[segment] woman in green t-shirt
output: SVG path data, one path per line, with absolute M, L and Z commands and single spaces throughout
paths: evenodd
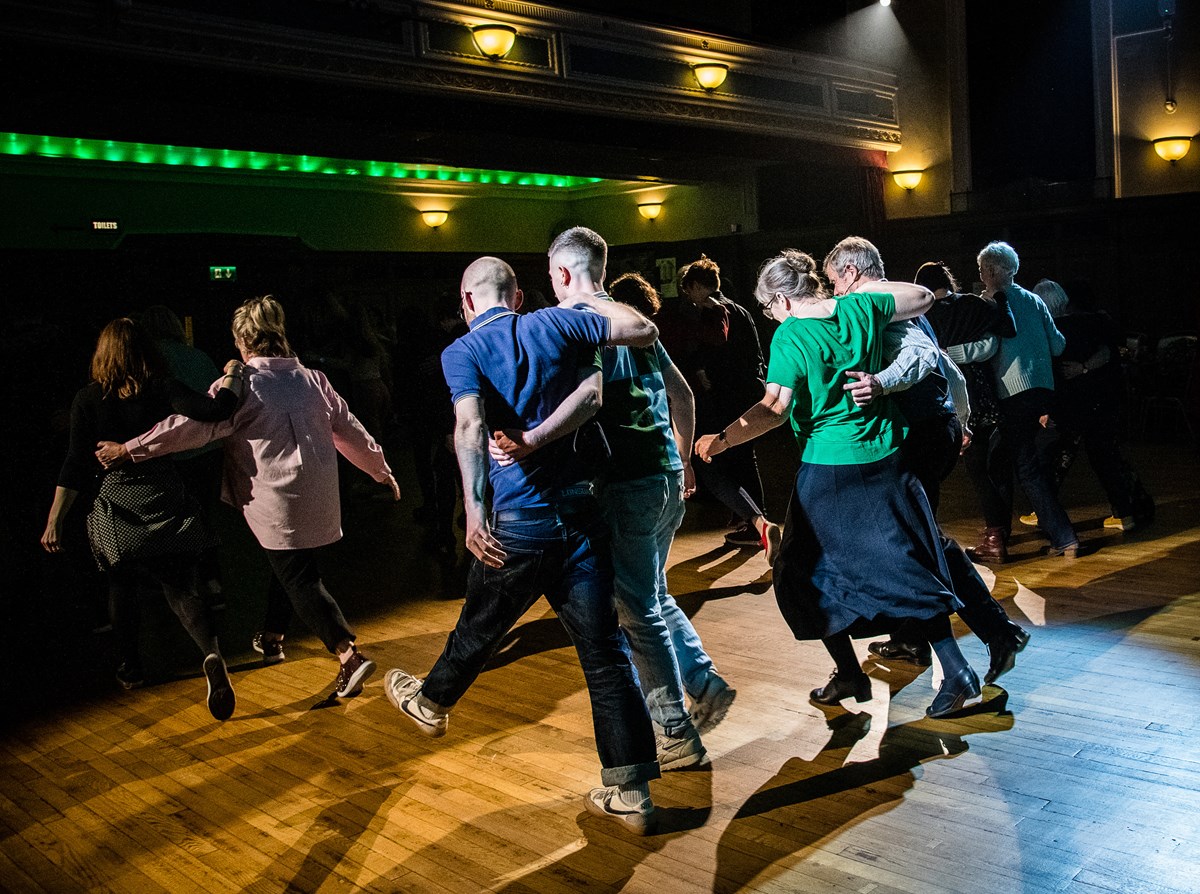
M 889 322 L 917 317 L 933 303 L 929 290 L 908 283 L 872 282 L 838 299 L 829 298 L 811 255 L 789 249 L 762 265 L 755 294 L 765 314 L 781 323 L 773 338 L 765 397 L 718 434 L 699 437 L 695 450 L 705 462 L 729 447 L 747 442 L 790 419 L 802 457 L 787 515 L 782 544 L 773 570 L 778 607 L 797 639 L 821 639 L 837 666 L 827 685 L 810 693 L 815 702 L 832 705 L 852 696 L 860 703 L 871 698 L 870 678 L 860 668 L 850 638 L 892 631 L 902 619 L 915 619 L 938 656 L 945 678 L 927 714 L 939 718 L 981 700 L 980 681 L 958 649 L 947 616 L 959 607 L 938 541 L 937 526 L 921 486 L 900 464 L 898 449 L 904 435 L 903 419 L 888 399 L 857 406 L 848 389 L 861 378 L 883 369 L 883 330 Z

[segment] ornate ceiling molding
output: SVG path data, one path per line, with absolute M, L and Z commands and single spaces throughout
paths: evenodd
M 249 4 L 235 17 L 205 13 L 205 4 L 174 0 L 68 0 L 51 4 L 29 0 L 0 0 L 0 34 L 23 41 L 73 46 L 134 57 L 388 89 L 400 92 L 448 93 L 553 110 L 560 109 L 773 135 L 853 148 L 892 151 L 899 149 L 901 133 L 895 115 L 896 75 L 834 59 L 738 42 L 725 38 L 521 2 L 379 2 L 368 5 L 316 0 L 274 6 Z M 472 47 L 468 26 L 486 21 L 512 24 L 520 34 L 514 52 L 501 61 L 489 60 Z M 690 66 L 705 59 L 728 64 L 731 74 L 717 92 L 705 92 L 692 80 Z

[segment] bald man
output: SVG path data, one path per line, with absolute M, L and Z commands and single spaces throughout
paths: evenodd
M 648 782 L 660 775 L 650 717 L 633 673 L 627 644 L 619 629 L 613 598 L 613 575 L 607 529 L 589 485 L 591 471 L 580 462 L 568 437 L 547 443 L 518 462 L 501 468 L 488 454 L 488 431 L 507 429 L 531 430 L 548 421 L 547 430 L 570 431 L 597 411 L 601 398 L 600 347 L 607 345 L 651 346 L 657 338 L 657 328 L 631 307 L 595 300 L 592 313 L 556 307 L 518 316 L 523 297 L 511 267 L 498 258 L 483 257 L 468 265 L 461 282 L 461 306 L 470 330 L 444 351 L 441 362 L 455 405 L 455 446 L 463 477 L 467 546 L 472 555 L 464 607 L 438 661 L 423 681 L 399 669 L 389 671 L 384 686 L 390 701 L 428 737 L 445 735 L 450 710 L 468 690 L 507 632 L 543 593 L 571 636 L 587 681 L 603 785 L 587 795 L 588 811 L 614 819 L 639 835 L 652 831 L 655 817 Z M 581 385 L 593 392 L 593 399 L 563 403 Z M 490 480 L 493 495 L 490 518 L 483 499 Z

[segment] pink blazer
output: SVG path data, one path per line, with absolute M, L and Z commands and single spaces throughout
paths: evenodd
M 160 421 L 152 430 L 124 444 L 134 462 L 201 446 L 211 441 L 225 437 L 223 500 L 241 510 L 262 547 L 275 550 L 315 548 L 341 539 L 337 451 L 377 481 L 385 481 L 391 471 L 378 444 L 353 415 L 323 373 L 303 367 L 297 358 L 253 358 L 247 362 L 244 398 L 230 420 L 207 424 L 177 414 Z

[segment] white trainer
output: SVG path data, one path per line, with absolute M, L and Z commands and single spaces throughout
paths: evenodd
M 400 669 L 392 669 L 385 675 L 384 688 L 388 699 L 400 712 L 409 717 L 424 735 L 433 738 L 444 736 L 448 725 L 448 712 L 437 710 L 435 706 L 421 694 L 422 680 L 414 677 Z
M 641 835 L 651 834 L 656 826 L 656 810 L 650 798 L 646 796 L 637 807 L 630 807 L 622 800 L 617 785 L 592 789 L 585 798 L 585 806 L 588 812 L 598 816 L 610 818 L 619 822 L 636 834 Z

